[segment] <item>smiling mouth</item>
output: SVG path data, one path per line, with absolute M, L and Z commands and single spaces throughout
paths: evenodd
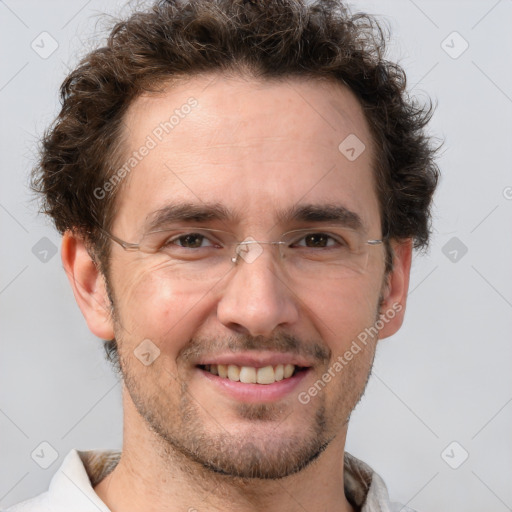
M 208 372 L 221 378 L 228 379 L 234 382 L 240 382 L 250 384 L 272 384 L 279 381 L 286 380 L 294 376 L 299 372 L 306 371 L 309 367 L 302 367 L 291 364 L 279 364 L 271 366 L 260 367 L 240 366 L 232 364 L 227 365 L 221 364 L 210 364 L 206 365 L 197 365 L 197 367 L 206 372 Z

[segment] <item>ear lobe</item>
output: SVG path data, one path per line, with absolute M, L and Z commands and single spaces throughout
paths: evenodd
M 114 338 L 113 321 L 110 309 L 110 301 L 107 293 L 105 279 L 92 259 L 82 238 L 70 231 L 66 231 L 63 235 L 61 253 L 62 262 L 72 288 L 74 296 L 91 332 L 103 340 L 109 340 Z
M 392 335 L 398 331 L 403 322 L 406 306 L 409 283 L 411 262 L 412 258 L 412 239 L 408 239 L 404 241 L 391 241 L 393 253 L 393 269 L 387 277 L 387 281 L 383 291 L 383 298 L 380 309 L 380 317 L 384 325 L 379 334 L 379 339 L 383 339 Z

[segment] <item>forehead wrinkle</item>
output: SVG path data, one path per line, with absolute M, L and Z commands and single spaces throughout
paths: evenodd
M 203 149 L 236 148 L 250 148 L 254 147 L 259 148 L 262 143 L 271 142 L 281 143 L 295 139 L 290 135 L 270 135 L 259 135 L 245 136 L 244 134 L 243 140 L 230 140 L 223 142 L 213 143 L 209 144 L 207 143 L 203 145 Z

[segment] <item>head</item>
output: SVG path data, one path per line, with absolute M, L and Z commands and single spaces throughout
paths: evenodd
M 40 164 L 34 171 L 33 186 L 44 197 L 44 207 L 63 236 L 63 261 L 78 303 L 92 332 L 104 341 L 108 354 L 120 370 L 130 401 L 165 453 L 172 450 L 213 471 L 241 477 L 278 478 L 297 472 L 319 456 L 332 440 L 344 433 L 350 414 L 365 389 L 378 339 L 395 333 L 404 315 L 412 248 L 425 249 L 429 239 L 431 201 L 438 177 L 433 148 L 424 130 L 432 111 L 407 96 L 403 69 L 384 59 L 384 38 L 377 21 L 366 15 L 353 15 L 337 1 L 322 1 L 312 4 L 294 0 L 266 2 L 200 0 L 188 2 L 158 2 L 147 12 L 139 12 L 114 26 L 106 45 L 87 55 L 61 86 L 62 110 L 43 140 Z M 352 274 L 315 272 L 306 276 L 281 257 L 276 245 L 262 244 L 257 258 L 229 266 L 223 275 L 189 273 L 170 261 L 166 252 L 125 251 L 111 236 L 134 244 L 146 239 L 151 221 L 169 211 L 183 225 L 230 232 L 236 240 L 277 241 L 285 232 L 306 228 L 321 232 L 336 223 L 351 224 L 363 240 L 383 240 L 382 244 L 364 246 L 365 266 Z M 293 361 L 308 369 L 295 376 L 293 391 L 269 399 L 235 398 L 213 382 L 207 365 L 232 361 L 236 355 L 255 368 L 267 357 Z

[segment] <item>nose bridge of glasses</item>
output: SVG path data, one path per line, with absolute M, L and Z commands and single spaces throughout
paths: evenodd
M 238 263 L 240 258 L 249 263 L 251 263 L 257 259 L 261 255 L 263 251 L 262 245 L 278 246 L 279 248 L 287 243 L 283 241 L 259 241 L 250 237 L 242 241 L 235 243 L 235 255 L 230 259 L 234 264 Z M 280 249 L 280 257 L 282 253 Z

